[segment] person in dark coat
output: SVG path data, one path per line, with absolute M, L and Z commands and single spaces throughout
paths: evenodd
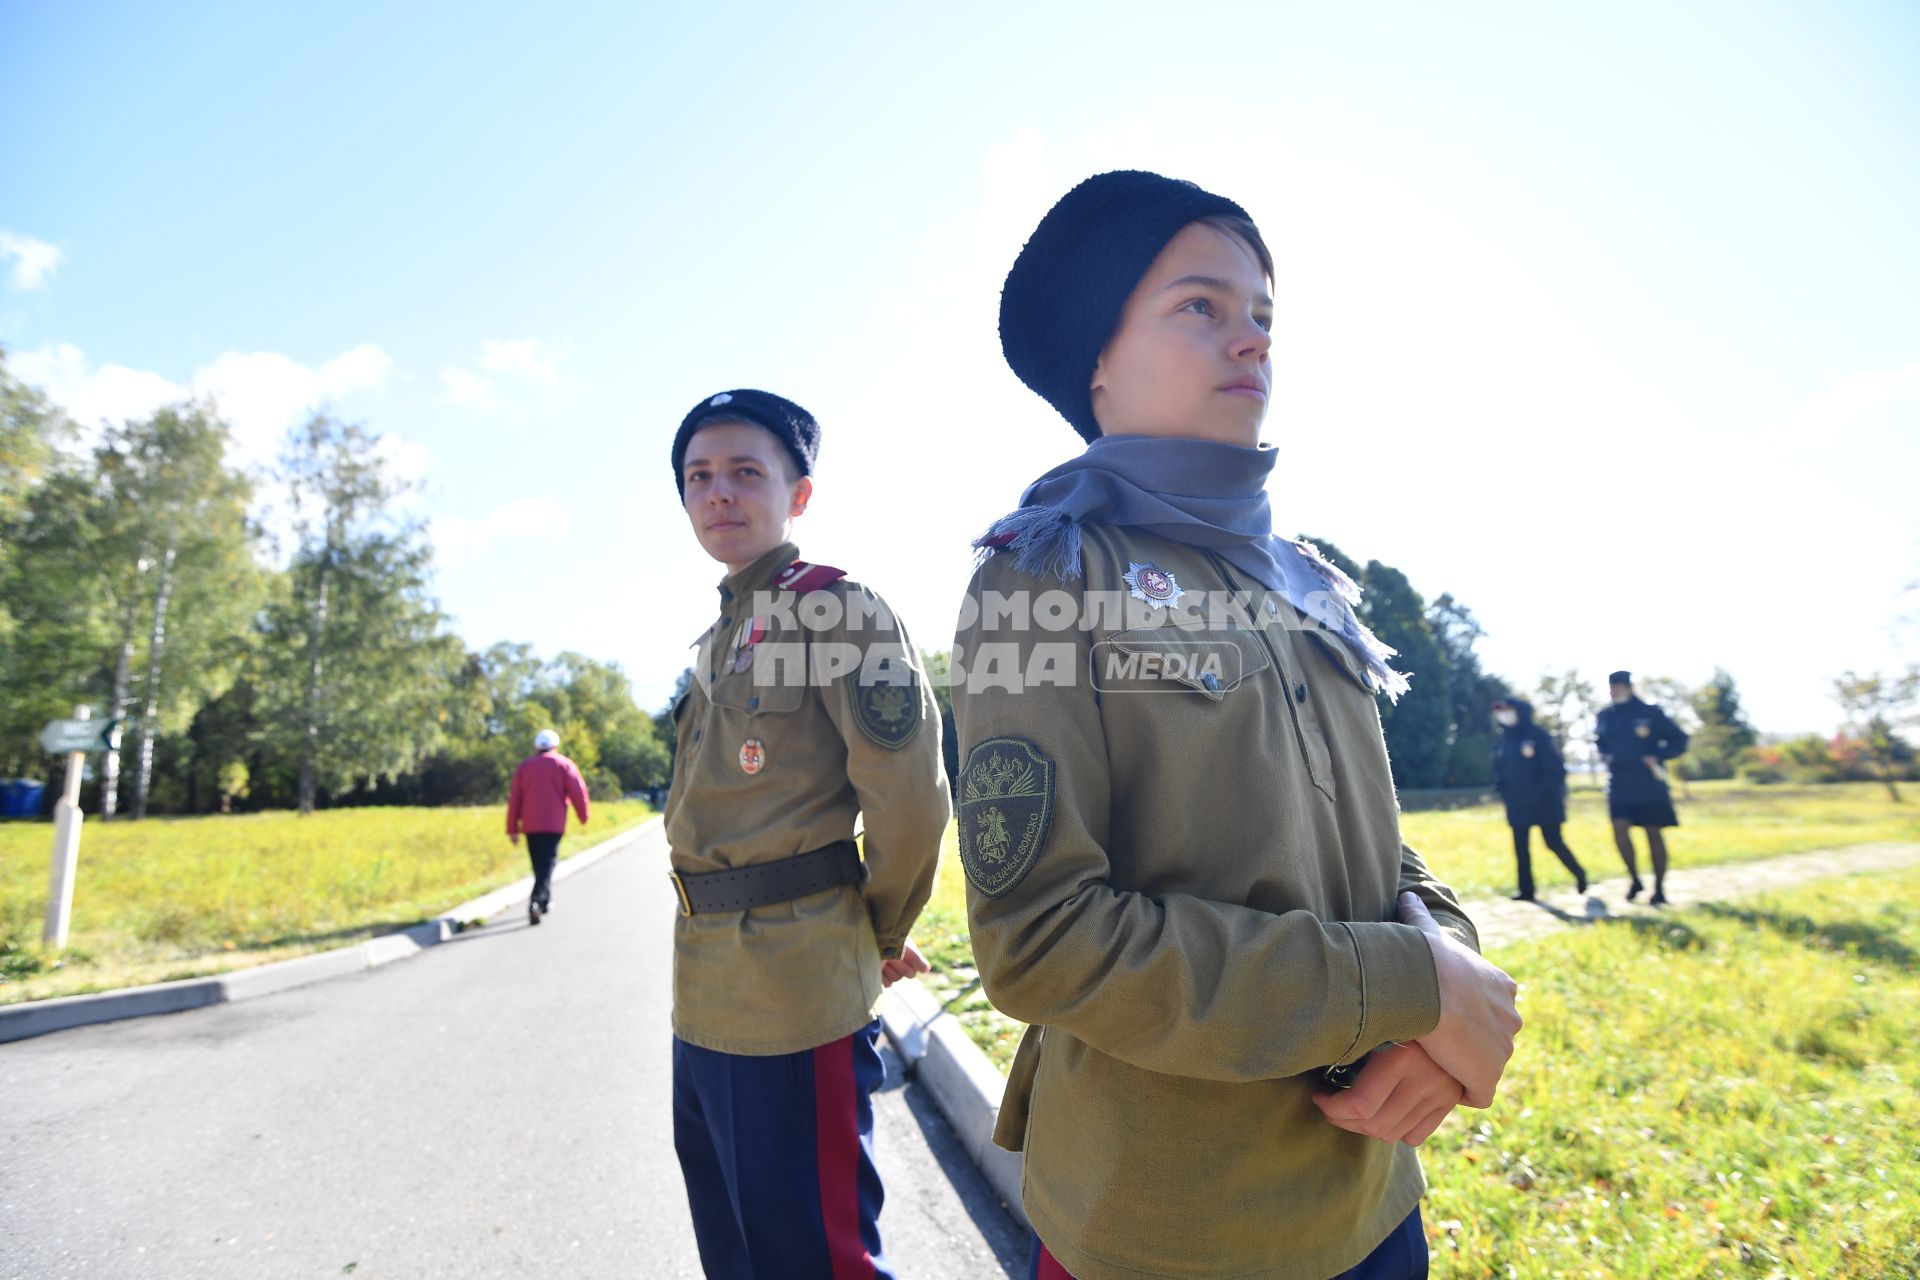
M 1654 891 L 1649 904 L 1658 907 L 1668 902 L 1663 887 L 1669 859 L 1661 829 L 1679 825 L 1668 788 L 1664 763 L 1685 753 L 1689 738 L 1659 706 L 1642 701 L 1634 692 L 1630 672 L 1621 669 L 1608 676 L 1612 705 L 1599 711 L 1594 741 L 1609 770 L 1608 801 L 1616 843 L 1632 879 L 1627 898 L 1632 901 L 1642 890 L 1630 828 L 1645 828 L 1654 878 Z
M 1546 846 L 1574 876 L 1578 893 L 1587 889 L 1587 874 L 1564 840 L 1566 768 L 1550 734 L 1534 722 L 1531 703 L 1515 698 L 1494 702 L 1493 713 L 1500 730 L 1492 751 L 1493 780 L 1503 799 L 1512 831 L 1519 887 L 1514 900 L 1533 901 L 1535 892 L 1530 846 L 1531 828 L 1540 826 Z

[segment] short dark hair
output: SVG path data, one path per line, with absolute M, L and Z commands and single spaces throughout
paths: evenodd
M 1275 277 L 1274 260 L 1259 231 L 1252 220 L 1228 214 L 1217 214 L 1198 219 L 1201 223 L 1215 228 L 1241 240 L 1253 251 L 1269 284 L 1273 284 Z
M 782 446 L 775 452 L 780 464 L 785 469 L 787 483 L 797 482 L 802 473 L 790 450 L 777 434 L 763 424 L 736 413 L 730 413 L 723 409 L 717 409 L 694 420 L 686 429 L 686 438 L 688 442 L 700 431 L 709 427 L 725 425 L 744 425 L 758 428 Z M 684 470 L 684 456 L 681 463 Z

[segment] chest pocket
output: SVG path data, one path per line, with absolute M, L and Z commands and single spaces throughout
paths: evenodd
M 1149 691 L 1174 685 L 1219 703 L 1255 675 L 1272 665 L 1267 651 L 1250 631 L 1237 627 L 1190 630 L 1171 626 L 1123 630 L 1094 646 L 1094 687 L 1106 691 Z
M 807 689 L 804 684 L 784 680 L 774 683 L 756 683 L 757 666 L 752 670 L 724 675 L 713 683 L 709 696 L 716 706 L 753 717 L 786 715 L 798 710 L 806 699 Z

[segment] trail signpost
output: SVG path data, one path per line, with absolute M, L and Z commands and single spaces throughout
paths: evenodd
M 63 793 L 54 810 L 54 846 L 43 940 L 48 946 L 64 948 L 69 930 L 82 819 L 79 801 L 85 754 L 113 749 L 118 745 L 120 727 L 118 720 L 92 720 L 90 706 L 76 706 L 74 719 L 50 721 L 40 734 L 43 748 L 53 754 L 68 755 Z

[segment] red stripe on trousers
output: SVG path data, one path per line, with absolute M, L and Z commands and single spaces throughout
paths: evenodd
M 1070 1273 L 1053 1256 L 1043 1242 L 1035 1280 L 1074 1280 Z
M 850 1036 L 813 1049 L 816 1101 L 816 1149 L 822 1216 L 834 1280 L 874 1280 L 877 1274 L 861 1233 L 858 1175 L 863 1154 L 859 1139 L 856 1088 Z

